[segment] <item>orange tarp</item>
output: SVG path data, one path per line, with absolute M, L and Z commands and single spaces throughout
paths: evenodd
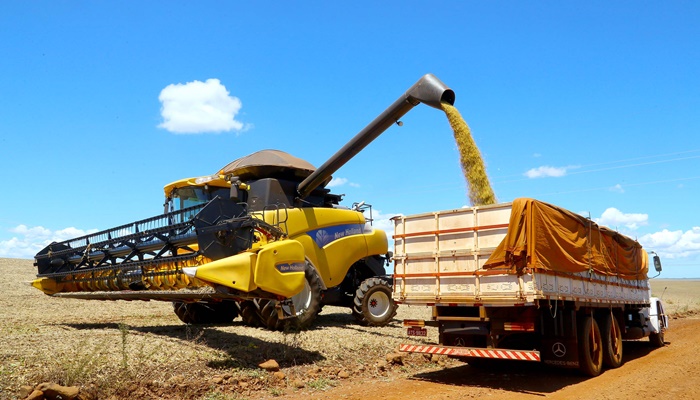
M 565 272 L 576 272 L 591 271 L 602 275 L 615 276 L 626 279 L 639 280 L 647 279 L 648 265 L 648 256 L 639 243 L 632 239 L 607 228 L 598 226 L 595 222 L 564 209 L 532 199 L 522 198 L 513 201 L 508 230 L 506 236 L 484 265 L 485 269 L 498 268 L 521 274 L 526 267 L 535 270 Z

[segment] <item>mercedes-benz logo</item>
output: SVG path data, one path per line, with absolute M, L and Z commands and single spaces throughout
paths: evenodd
M 566 353 L 566 348 L 564 344 L 560 342 L 556 342 L 552 347 L 552 351 L 555 356 L 560 358 L 564 356 Z
M 465 345 L 464 339 L 460 337 L 457 337 L 454 341 L 454 345 L 457 346 L 464 347 Z

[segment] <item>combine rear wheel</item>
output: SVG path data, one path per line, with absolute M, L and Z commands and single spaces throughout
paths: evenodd
M 174 312 L 183 323 L 190 324 L 204 324 L 231 323 L 238 315 L 238 307 L 232 302 L 225 301 L 218 303 L 212 303 L 196 302 L 192 303 L 178 302 L 173 302 Z
M 356 292 L 353 309 L 353 315 L 361 324 L 371 326 L 384 326 L 388 324 L 396 314 L 398 307 L 392 298 L 392 289 L 388 282 L 384 279 L 377 277 L 373 277 L 367 279 L 361 283 Z
M 294 305 L 294 316 L 290 307 L 283 304 L 281 307 L 284 314 L 290 318 L 280 320 L 278 315 L 277 308 L 278 302 L 274 300 L 261 300 L 260 307 L 260 315 L 265 327 L 271 330 L 282 330 L 286 329 L 299 330 L 308 328 L 315 319 L 321 308 L 321 296 L 322 288 L 321 279 L 316 270 L 308 261 L 305 268 L 305 277 L 306 281 L 304 287 L 301 292 L 291 298 L 291 300 Z

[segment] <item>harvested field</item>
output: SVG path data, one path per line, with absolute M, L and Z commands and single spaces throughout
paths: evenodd
M 186 326 L 177 319 L 169 302 L 105 302 L 50 298 L 25 283 L 33 279 L 35 271 L 30 260 L 0 259 L 0 283 L 4 289 L 0 297 L 0 333 L 3 339 L 0 345 L 0 399 L 17 398 L 21 387 L 46 381 L 79 386 L 94 398 L 232 399 L 283 398 L 367 398 L 368 382 L 372 382 L 372 398 L 401 398 L 419 396 L 426 398 L 455 398 L 460 394 L 506 398 L 566 397 L 565 393 L 577 396 L 598 382 L 607 384 L 623 398 L 634 398 L 635 386 L 647 386 L 648 373 L 654 372 L 656 388 L 671 384 L 665 380 L 676 379 L 675 398 L 691 398 L 700 377 L 700 356 L 684 347 L 697 342 L 694 338 L 700 323 L 693 315 L 700 307 L 700 281 L 672 280 L 653 280 L 652 285 L 655 296 L 663 293 L 671 311 L 688 317 L 674 319 L 666 338 L 670 345 L 653 351 L 643 342 L 629 343 L 625 366 L 592 379 L 583 378 L 574 372 L 548 369 L 538 365 L 483 372 L 457 361 L 438 359 L 430 361 L 421 356 L 407 355 L 402 364 L 387 363 L 386 355 L 407 339 L 399 321 L 405 318 L 429 318 L 430 309 L 401 306 L 395 322 L 384 328 L 369 328 L 356 325 L 348 309 L 325 307 L 313 329 L 298 334 L 274 332 L 242 326 L 239 320 L 227 326 Z M 263 371 L 257 364 L 273 358 L 279 363 L 281 375 Z M 601 389 L 588 393 L 610 399 L 617 396 L 600 396 Z M 634 381 L 620 389 L 619 380 Z M 436 342 L 436 336 L 429 336 L 425 341 Z M 659 398 L 664 398 L 664 390 L 658 390 Z M 673 360 L 683 358 L 682 364 Z
M 657 297 L 661 297 L 667 309 L 667 312 L 672 315 L 694 313 L 700 311 L 700 279 L 651 279 L 652 295 Z
M 3 322 L 0 332 L 4 340 L 0 346 L 0 399 L 13 398 L 19 387 L 49 381 L 69 385 L 89 386 L 102 398 L 138 393 L 140 398 L 246 398 L 273 397 L 298 391 L 292 384 L 304 385 L 305 390 L 324 390 L 339 384 L 338 372 L 343 371 L 352 379 L 385 378 L 396 371 L 386 365 L 385 356 L 406 339 L 399 320 L 410 317 L 429 318 L 430 309 L 401 307 L 395 323 L 383 328 L 370 328 L 357 325 L 348 308 L 325 307 L 311 330 L 298 333 L 284 333 L 246 327 L 237 319 L 233 324 L 224 326 L 187 326 L 175 316 L 171 303 L 164 302 L 91 301 L 51 298 L 26 284 L 34 278 L 35 270 L 30 260 L 0 259 L 0 283 L 4 289 L 0 297 L 0 317 Z M 285 377 L 280 380 L 257 366 L 269 359 L 276 359 Z M 416 357 L 416 362 L 400 369 L 402 373 L 425 367 L 427 362 L 421 357 Z

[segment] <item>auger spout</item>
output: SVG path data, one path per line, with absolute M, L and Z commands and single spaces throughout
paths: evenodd
M 361 131 L 327 161 L 297 186 L 297 199 L 303 199 L 324 182 L 334 173 L 387 129 L 394 124 L 398 122 L 400 118 L 418 104 L 422 103 L 441 110 L 440 104 L 444 102 L 454 105 L 455 93 L 436 77 L 431 74 L 426 74 L 388 108 Z

